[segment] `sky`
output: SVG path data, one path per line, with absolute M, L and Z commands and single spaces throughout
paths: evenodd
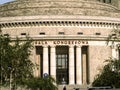
M 3 4 L 11 1 L 15 1 L 13 0 L 0 0 L 0 4 Z

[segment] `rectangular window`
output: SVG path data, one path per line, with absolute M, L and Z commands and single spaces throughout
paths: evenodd
M 45 32 L 40 32 L 39 35 L 45 35 Z
M 26 35 L 26 33 L 21 33 L 21 35 Z
M 79 35 L 83 35 L 83 32 L 78 32 L 77 34 Z
M 4 34 L 4 36 L 9 36 L 9 34 Z
M 65 54 L 59 54 L 56 56 L 57 60 L 57 68 L 62 69 L 66 69 L 67 67 L 67 55 Z
M 58 34 L 60 35 L 64 35 L 64 32 L 59 32 Z
M 101 33 L 95 33 L 95 35 L 101 35 Z

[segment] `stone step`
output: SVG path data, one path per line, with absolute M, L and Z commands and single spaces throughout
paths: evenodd
M 87 86 L 85 85 L 58 85 L 58 90 L 63 90 L 64 86 L 66 87 L 66 90 L 87 90 Z

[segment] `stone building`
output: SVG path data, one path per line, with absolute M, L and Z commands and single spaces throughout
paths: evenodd
M 34 42 L 34 49 L 32 52 L 31 60 L 40 66 L 34 70 L 34 75 L 37 77 L 43 77 L 43 74 L 46 73 L 52 76 L 58 81 L 61 86 L 63 80 L 66 82 L 67 88 L 74 88 L 71 86 L 81 87 L 86 86 L 91 84 L 96 74 L 99 73 L 99 69 L 104 65 L 104 61 L 110 57 L 116 58 L 120 58 L 120 51 L 117 47 L 118 42 L 115 43 L 114 47 L 110 45 L 106 45 L 106 39 L 113 29 L 119 28 L 120 24 L 120 0 L 18 0 L 11 2 L 0 5 L 0 29 L 4 35 L 9 35 L 13 38 L 17 37 L 24 37 L 29 34 L 33 38 Z

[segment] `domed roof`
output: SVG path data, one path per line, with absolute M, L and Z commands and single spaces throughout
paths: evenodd
M 120 17 L 119 12 L 119 10 L 115 7 L 111 5 L 107 4 L 104 4 L 97 1 L 99 0 L 19 0 L 15 1 L 1 5 L 0 6 L 0 17 L 18 16 L 27 16 L 44 15 L 80 15 L 97 16 L 109 16 Z

